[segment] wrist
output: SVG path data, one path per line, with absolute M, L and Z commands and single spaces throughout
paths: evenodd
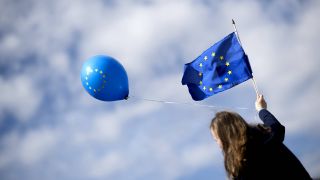
M 257 112 L 259 112 L 264 109 L 267 109 L 264 107 L 256 107 Z

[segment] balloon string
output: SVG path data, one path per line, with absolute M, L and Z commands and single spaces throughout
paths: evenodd
M 209 105 L 194 103 L 182 102 L 168 101 L 162 100 L 150 99 L 141 97 L 133 96 L 129 96 L 128 99 L 132 98 L 136 99 L 141 100 L 152 102 L 162 103 L 166 104 L 170 104 L 185 105 L 190 105 L 194 106 L 210 108 L 215 109 L 234 109 L 245 110 L 249 110 L 249 108 L 241 107 L 227 107 L 221 106 Z

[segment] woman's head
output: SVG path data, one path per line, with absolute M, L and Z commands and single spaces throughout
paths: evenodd
M 238 114 L 233 112 L 223 111 L 216 113 L 216 116 L 212 119 L 210 128 L 211 132 L 215 139 L 221 143 L 221 148 L 225 148 L 227 149 L 231 143 L 233 143 L 237 142 L 242 139 L 242 137 L 246 136 L 246 132 L 248 127 L 248 125 L 244 119 Z
M 245 120 L 237 113 L 225 111 L 217 112 L 216 115 L 212 120 L 210 127 L 211 132 L 214 138 L 222 149 L 225 157 L 225 167 L 227 171 L 230 176 L 237 176 L 239 172 L 242 168 L 245 160 L 245 155 L 247 139 L 247 131 L 249 127 Z

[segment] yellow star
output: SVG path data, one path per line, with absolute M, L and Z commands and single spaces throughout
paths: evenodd
M 94 89 L 94 92 L 96 92 L 96 89 Z
M 103 73 L 101 69 L 100 72 L 101 75 Z
M 206 87 L 204 85 L 203 90 L 206 90 Z
M 228 62 L 227 61 L 225 65 L 228 66 L 231 64 Z
M 220 60 L 223 60 L 225 58 L 222 56 L 220 56 Z
M 87 81 L 86 83 L 87 87 L 89 84 Z
M 104 80 L 103 83 L 106 83 L 106 80 Z
M 198 75 L 201 76 L 202 76 L 202 73 L 200 71 Z
M 98 72 L 98 69 L 95 69 L 96 72 Z
M 231 69 L 230 71 L 229 69 L 228 74 L 231 75 L 232 73 Z
M 206 55 L 204 58 L 205 61 L 208 59 Z
M 89 87 L 90 91 L 92 89 L 90 85 Z
M 86 75 L 85 79 L 88 80 L 88 77 Z
M 199 65 L 201 68 L 203 66 L 201 62 Z
M 215 52 L 212 52 L 211 56 L 214 57 L 215 56 Z
M 104 78 L 107 76 L 104 74 L 103 77 Z
M 219 85 L 218 88 L 221 89 L 222 87 L 222 85 Z
M 100 92 L 100 89 L 98 89 L 98 92 Z
M 228 78 L 223 79 L 227 82 L 228 80 Z
M 202 85 L 202 81 L 200 81 L 199 84 Z
M 210 92 L 214 90 L 210 87 L 209 90 Z

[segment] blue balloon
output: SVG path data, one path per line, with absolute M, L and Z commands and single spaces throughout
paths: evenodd
M 82 67 L 81 74 L 81 78 L 82 84 L 86 91 L 92 96 L 97 99 L 104 101 L 113 101 L 127 99 L 129 92 L 128 83 L 128 79 L 127 74 L 124 68 L 118 61 L 111 57 L 102 55 L 98 55 L 92 57 L 85 61 Z

